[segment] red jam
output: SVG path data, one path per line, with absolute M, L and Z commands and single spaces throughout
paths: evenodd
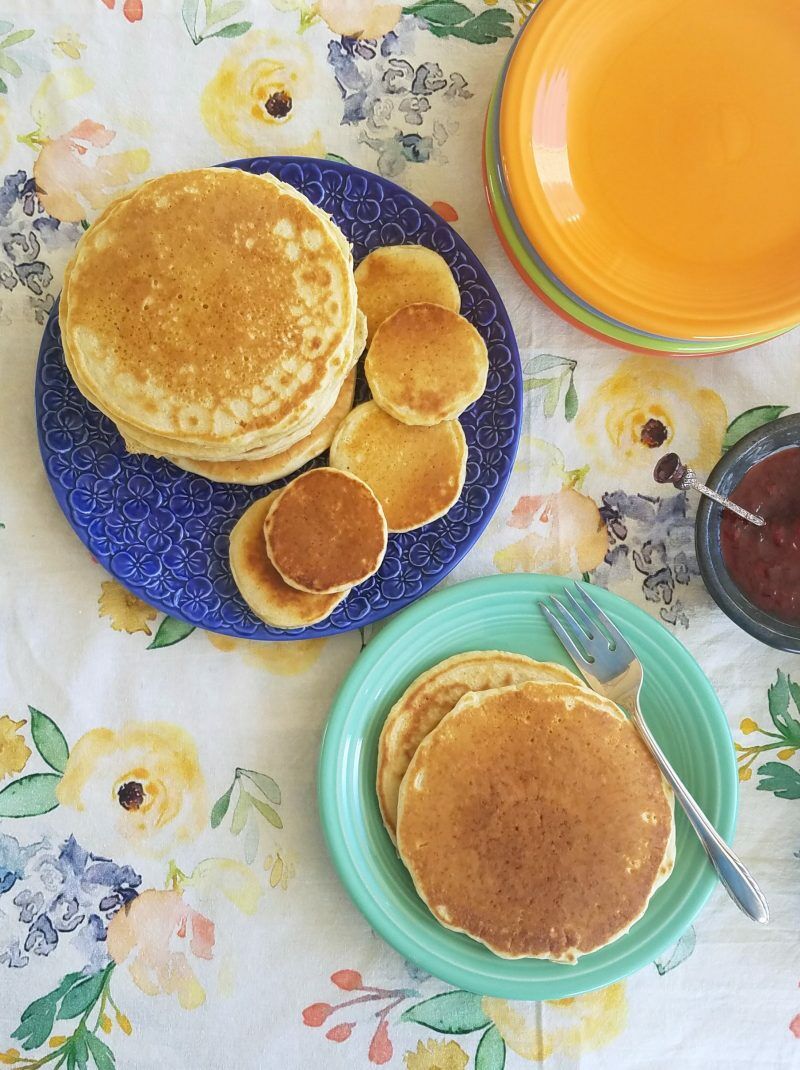
M 800 623 L 800 447 L 791 447 L 777 452 L 754 465 L 746 474 L 730 497 L 736 503 L 765 518 L 766 524 L 762 527 L 755 526 L 726 510 L 723 514 L 721 524 L 721 548 L 726 567 L 732 579 L 749 600 L 764 611 L 787 622 Z

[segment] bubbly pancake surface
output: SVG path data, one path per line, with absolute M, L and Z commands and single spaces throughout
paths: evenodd
M 369 254 L 356 268 L 355 275 L 359 304 L 367 316 L 370 340 L 381 323 L 400 308 L 420 302 L 432 302 L 456 312 L 460 310 L 460 291 L 446 261 L 437 253 L 420 245 L 383 246 Z
M 671 795 L 635 727 L 606 700 L 568 684 L 526 683 L 502 689 L 467 694 L 418 747 L 401 786 L 397 832 L 398 849 L 423 900 L 442 924 L 474 937 L 502 957 L 537 957 L 569 962 L 622 936 L 643 913 L 654 890 L 670 871 L 673 821 Z
M 457 420 L 449 420 L 430 427 L 406 425 L 388 414 L 374 402 L 366 402 L 352 410 L 339 427 L 331 445 L 330 465 L 353 473 L 369 485 L 382 505 L 389 530 L 395 532 L 407 531 L 432 521 L 445 514 L 459 498 L 465 480 L 468 448 L 462 427 Z
M 450 309 L 430 303 L 420 303 L 402 308 L 382 323 L 374 336 L 365 361 L 366 376 L 376 402 L 399 421 L 416 425 L 428 425 L 455 418 L 483 394 L 489 369 L 487 347 L 477 330 L 465 319 Z
M 559 664 L 538 662 L 524 655 L 510 652 L 480 650 L 458 654 L 436 665 L 413 681 L 391 709 L 384 723 L 379 742 L 376 785 L 379 803 L 384 824 L 393 840 L 396 834 L 397 808 L 401 782 L 420 743 L 428 735 L 468 692 L 480 692 L 529 681 L 561 683 L 583 686 L 578 677 Z
M 69 271 L 64 329 L 78 385 L 102 400 L 105 411 L 144 432 L 202 445 L 235 443 L 243 448 L 267 432 L 278 437 L 290 427 L 315 418 L 317 397 L 337 394 L 351 355 L 356 293 L 341 236 L 331 221 L 292 188 L 269 177 L 223 168 L 174 173 L 147 183 L 121 201 L 83 237 Z
M 323 595 L 301 592 L 285 583 L 268 557 L 264 538 L 264 523 L 267 513 L 281 491 L 275 491 L 253 503 L 238 520 L 230 535 L 230 563 L 235 582 L 242 596 L 256 615 L 273 627 L 290 629 L 308 626 L 326 618 L 347 592 Z
M 366 579 L 378 569 L 385 553 L 387 542 L 386 521 L 379 502 L 367 485 L 355 476 L 333 468 L 317 468 L 299 476 L 282 491 L 267 516 L 264 526 L 267 550 L 273 564 L 286 582 L 300 590 L 321 593 L 331 593 L 344 590 Z
M 261 459 L 244 459 L 236 461 L 205 462 L 198 460 L 167 455 L 167 459 L 183 469 L 216 481 L 253 485 L 262 485 L 290 474 L 329 448 L 337 429 L 352 407 L 355 385 L 355 371 L 351 371 L 341 389 L 333 407 L 307 436 L 287 449 L 272 456 Z

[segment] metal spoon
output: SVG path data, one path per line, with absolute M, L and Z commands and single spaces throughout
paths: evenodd
M 683 465 L 678 455 L 674 453 L 668 453 L 658 460 L 654 470 L 654 479 L 661 484 L 670 483 L 680 489 L 685 490 L 695 490 L 704 495 L 745 520 L 759 527 L 765 525 L 765 519 L 743 508 L 700 482 L 696 474 L 691 467 Z

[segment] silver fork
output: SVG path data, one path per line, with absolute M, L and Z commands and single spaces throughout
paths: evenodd
M 563 594 L 566 602 L 550 597 L 555 612 L 540 602 L 540 608 L 547 621 L 593 690 L 609 698 L 628 713 L 673 791 L 730 897 L 749 918 L 760 923 L 768 922 L 769 914 L 767 902 L 756 881 L 715 829 L 673 769 L 645 722 L 640 709 L 639 698 L 643 677 L 642 666 L 631 647 L 607 616 L 579 584 L 574 583 L 577 598 L 565 587 Z

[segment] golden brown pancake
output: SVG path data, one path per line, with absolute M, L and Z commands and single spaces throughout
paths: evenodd
M 365 361 L 366 376 L 376 402 L 399 421 L 414 425 L 430 425 L 455 418 L 483 394 L 489 369 L 486 345 L 479 333 L 466 319 L 449 309 L 431 303 L 420 303 L 400 309 L 381 324 L 374 336 Z
M 673 819 L 671 794 L 635 727 L 606 700 L 568 684 L 527 683 L 466 696 L 419 745 L 401 785 L 397 830 L 398 849 L 424 902 L 442 924 L 479 940 L 499 956 L 545 958 L 568 963 L 619 938 L 643 913 L 654 890 L 670 870 Z
M 372 575 L 380 567 L 387 545 L 386 521 L 379 502 L 368 486 L 354 475 L 332 468 L 316 468 L 299 476 L 283 490 L 268 513 L 264 527 L 267 551 L 277 571 L 288 584 L 300 590 L 315 593 L 332 593 L 346 590 Z
M 341 389 L 336 403 L 309 435 L 285 450 L 268 458 L 225 462 L 205 462 L 182 457 L 166 456 L 170 461 L 178 467 L 216 481 L 252 485 L 263 485 L 290 474 L 330 447 L 335 432 L 352 407 L 355 385 L 355 371 L 351 371 Z
M 528 681 L 567 683 L 583 687 L 582 680 L 558 664 L 538 662 L 522 654 L 490 650 L 465 652 L 454 656 L 434 666 L 416 679 L 392 707 L 384 723 L 379 742 L 377 776 L 377 793 L 384 825 L 394 841 L 396 833 L 397 809 L 401 782 L 420 743 L 455 706 L 466 693 L 485 691 Z
M 267 176 L 255 176 L 233 169 L 203 169 L 170 175 L 148 182 L 122 199 L 85 234 L 68 271 L 62 324 L 76 384 L 112 418 L 139 432 L 183 445 L 221 451 L 214 459 L 228 459 L 253 446 L 289 447 L 287 437 L 300 428 L 299 438 L 309 431 L 336 398 L 352 355 L 355 314 L 355 290 L 347 247 L 334 224 L 295 190 Z
M 254 613 L 271 626 L 284 629 L 306 627 L 326 618 L 348 592 L 324 595 L 301 592 L 285 583 L 269 560 L 264 539 L 264 521 L 269 510 L 281 491 L 275 491 L 253 503 L 241 516 L 232 530 L 230 538 L 230 562 L 233 575 L 240 592 Z
M 456 312 L 460 310 L 460 292 L 448 265 L 438 253 L 419 245 L 380 247 L 367 256 L 356 269 L 355 274 L 359 305 L 367 315 L 369 340 L 380 324 L 400 308 L 420 302 L 432 302 Z
M 395 532 L 407 531 L 432 521 L 445 514 L 459 498 L 465 480 L 468 448 L 462 427 L 457 420 L 449 420 L 431 427 L 411 426 L 394 419 L 374 402 L 366 402 L 352 410 L 339 427 L 330 448 L 330 465 L 353 473 L 369 485 L 383 507 L 389 530 Z

